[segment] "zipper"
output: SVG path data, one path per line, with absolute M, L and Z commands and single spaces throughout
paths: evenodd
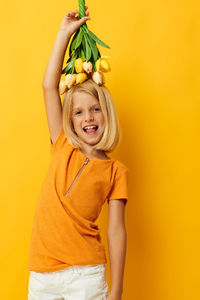
M 69 196 L 68 195 L 72 189 L 72 188 L 80 175 L 85 167 L 89 161 L 89 157 L 88 159 L 87 157 L 83 165 L 79 171 L 72 184 L 69 189 L 65 195 L 65 196 Z

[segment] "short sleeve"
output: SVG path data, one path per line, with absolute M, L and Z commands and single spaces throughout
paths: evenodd
M 128 185 L 129 169 L 127 168 L 123 168 L 123 170 L 119 169 L 117 169 L 115 176 L 114 181 L 112 185 L 111 189 L 107 197 L 107 204 L 108 202 L 108 201 L 118 199 L 126 199 L 125 204 L 125 206 L 128 200 Z
M 64 129 L 62 129 L 57 138 L 55 142 L 53 144 L 50 136 L 50 152 L 52 156 L 55 152 L 59 151 L 67 140 L 66 136 L 65 135 Z

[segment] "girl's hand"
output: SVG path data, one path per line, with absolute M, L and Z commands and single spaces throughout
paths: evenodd
M 86 16 L 80 19 L 78 18 L 80 17 L 75 15 L 79 13 L 78 12 L 77 10 L 72 10 L 74 11 L 68 11 L 66 15 L 64 17 L 61 23 L 60 30 L 61 30 L 71 35 L 77 31 L 82 24 L 83 24 L 88 20 L 90 20 L 89 13 L 90 12 L 86 11 Z M 89 7 L 85 6 L 85 10 L 87 10 L 87 8 Z

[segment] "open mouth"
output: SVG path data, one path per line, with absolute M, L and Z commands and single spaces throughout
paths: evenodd
M 83 131 L 87 134 L 95 134 L 97 131 L 99 127 L 97 126 L 90 126 L 83 128 Z

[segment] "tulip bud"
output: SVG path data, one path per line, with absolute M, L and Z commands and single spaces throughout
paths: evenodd
M 80 58 L 79 58 L 75 60 L 75 67 L 76 73 L 80 73 L 84 72 L 83 67 L 83 60 Z
M 59 84 L 59 92 L 60 94 L 64 94 L 67 89 L 67 86 L 64 80 L 61 80 Z
M 96 71 L 97 72 L 93 72 L 92 77 L 93 81 L 97 83 L 99 85 L 101 85 L 105 83 L 105 78 L 103 73 Z
M 84 62 L 83 63 L 83 68 L 85 72 L 89 74 L 91 71 L 92 73 L 93 66 L 91 62 L 89 60 L 88 62 L 86 61 Z
M 111 70 L 111 68 L 109 63 L 107 59 L 105 58 L 100 58 L 96 61 L 95 66 L 97 71 L 106 72 L 112 71 Z
M 67 74 L 65 77 L 65 83 L 67 86 L 69 90 L 74 84 L 76 80 L 76 74 Z
M 87 81 L 87 77 L 88 78 L 86 73 L 80 73 L 76 74 L 76 84 L 78 84 L 84 82 L 86 79 Z

